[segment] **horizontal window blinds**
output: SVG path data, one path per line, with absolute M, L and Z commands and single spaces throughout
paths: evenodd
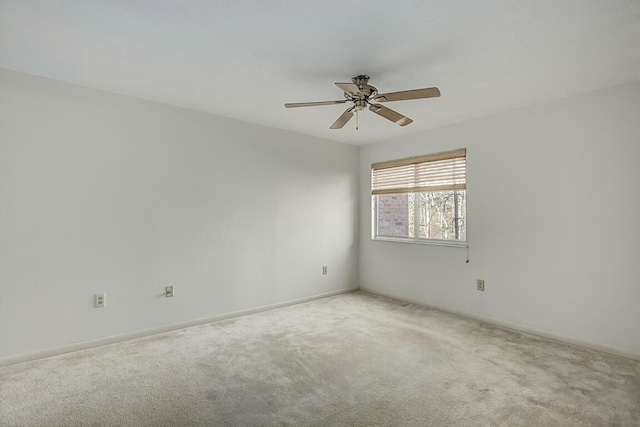
M 372 164 L 372 194 L 391 194 L 459 190 L 466 189 L 466 149 L 460 149 L 454 151 Z

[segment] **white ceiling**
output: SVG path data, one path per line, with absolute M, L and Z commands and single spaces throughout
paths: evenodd
M 237 0 L 233 1 L 197 0 L 0 0 L 0 66 L 30 73 L 353 144 L 370 143 L 499 112 L 640 79 L 640 0 L 314 0 Z M 356 131 L 354 119 L 341 130 L 328 129 L 347 104 L 285 110 L 283 103 L 342 99 L 343 95 L 333 84 L 363 73 L 371 75 L 371 83 L 383 92 L 438 86 L 443 97 L 385 104 L 415 120 L 404 129 L 368 111 L 360 113 L 360 130 Z

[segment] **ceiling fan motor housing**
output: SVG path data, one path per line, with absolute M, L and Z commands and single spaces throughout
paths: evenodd
M 364 99 L 366 100 L 376 95 L 378 93 L 378 89 L 368 84 L 370 77 L 367 75 L 359 75 L 352 78 L 352 82 L 359 88 L 361 93 L 364 95 Z

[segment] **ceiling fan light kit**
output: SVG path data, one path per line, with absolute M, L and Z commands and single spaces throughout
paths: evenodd
M 400 126 L 405 126 L 413 122 L 413 120 L 397 112 L 377 103 L 378 102 L 388 102 L 430 98 L 439 97 L 441 94 L 437 87 L 410 90 L 380 94 L 377 88 L 368 84 L 369 76 L 365 75 L 359 75 L 352 78 L 352 83 L 335 83 L 344 93 L 345 100 L 296 103 L 286 103 L 285 108 L 291 108 L 341 104 L 349 102 L 353 102 L 353 106 L 348 108 L 330 127 L 330 129 L 340 129 L 358 112 L 367 109 L 382 117 L 395 123 Z

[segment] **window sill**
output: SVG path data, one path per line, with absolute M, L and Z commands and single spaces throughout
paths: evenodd
M 416 244 L 425 245 L 442 246 L 457 247 L 465 248 L 468 246 L 467 241 L 437 240 L 439 239 L 415 239 L 395 237 L 389 237 L 377 236 L 372 238 L 372 240 L 377 241 L 382 241 L 404 243 Z

